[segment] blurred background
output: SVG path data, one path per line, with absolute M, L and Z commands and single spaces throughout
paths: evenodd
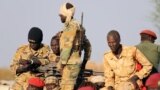
M 0 80 L 11 80 L 15 79 L 9 70 L 9 66 L 12 60 L 14 54 L 16 50 L 20 45 L 28 43 L 27 38 L 28 32 L 31 27 L 38 27 L 43 30 L 44 36 L 43 43 L 50 45 L 50 40 L 53 35 L 62 29 L 63 25 L 60 21 L 59 15 L 59 8 L 62 3 L 69 1 L 73 3 L 76 7 L 75 18 L 80 21 L 82 11 L 84 14 L 84 20 L 83 24 L 86 29 L 86 34 L 92 45 L 92 51 L 91 60 L 87 63 L 87 68 L 93 69 L 97 71 L 103 71 L 102 64 L 104 51 L 105 52 L 109 50 L 108 46 L 106 42 L 106 36 L 108 32 L 113 29 L 120 31 L 122 43 L 126 45 L 135 45 L 140 42 L 140 38 L 139 34 L 141 30 L 146 29 L 150 29 L 157 33 L 158 39 L 155 43 L 159 43 L 160 39 L 159 40 L 160 22 L 160 0 L 0 0 L 0 34 L 1 40 L 0 51 Z

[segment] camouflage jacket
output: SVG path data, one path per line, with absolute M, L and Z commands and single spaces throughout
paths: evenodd
M 19 66 L 20 66 L 19 61 L 20 60 L 30 60 L 30 58 L 34 56 L 38 58 L 43 66 L 44 65 L 45 65 L 49 63 L 48 56 L 50 51 L 49 46 L 42 44 L 43 45 L 42 48 L 38 49 L 40 50 L 35 51 L 29 47 L 29 43 L 28 45 L 23 45 L 17 49 L 17 50 L 13 58 L 13 60 L 10 66 L 11 69 L 14 74 L 16 74 L 16 71 Z
M 91 52 L 91 45 L 85 34 L 85 30 L 81 28 L 79 23 L 77 21 L 73 20 L 72 19 L 69 23 L 65 23 L 65 25 L 63 29 L 63 33 L 61 34 L 60 41 L 60 52 L 61 52 L 60 56 L 60 60 L 61 64 L 73 64 L 80 63 L 81 51 L 84 50 L 84 60 L 88 60 L 90 58 Z

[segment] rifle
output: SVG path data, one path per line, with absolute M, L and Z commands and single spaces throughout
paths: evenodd
M 37 71 L 41 73 L 45 73 L 47 75 L 44 77 L 53 76 L 54 76 L 58 78 L 59 77 L 61 77 L 61 75 L 59 71 L 57 69 L 56 64 L 52 63 L 42 66 L 38 67 L 37 70 Z
M 83 75 L 82 73 L 83 77 L 86 77 L 95 76 L 99 75 L 104 76 L 104 73 L 102 72 L 98 72 L 94 71 L 91 69 L 84 69 L 83 71 Z
M 81 71 L 78 76 L 77 79 L 76 84 L 74 90 L 77 90 L 80 85 L 85 82 L 88 81 L 87 77 L 100 75 L 103 76 L 104 76 L 104 73 L 102 72 L 98 72 L 94 71 L 91 69 L 84 69 L 82 70 L 81 68 Z

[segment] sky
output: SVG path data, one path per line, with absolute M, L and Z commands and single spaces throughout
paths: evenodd
M 62 29 L 63 25 L 60 20 L 59 16 L 59 8 L 61 4 L 68 1 L 72 2 L 76 6 L 75 18 L 80 21 L 81 19 L 81 14 L 83 11 L 84 15 L 83 25 L 86 29 L 86 34 L 92 45 L 92 50 L 91 59 L 97 63 L 102 62 L 104 53 L 109 50 L 106 40 L 106 36 L 109 31 L 114 29 L 120 32 L 121 38 L 121 43 L 127 45 L 135 45 L 139 43 L 140 39 L 139 32 L 144 29 L 150 29 L 154 31 L 158 34 L 158 29 L 154 25 L 151 17 L 154 10 L 154 6 L 152 0 L 0 0 L 0 36 L 1 40 L 0 51 L 0 67 L 9 67 L 12 61 L 12 59 L 18 47 L 24 44 L 28 44 L 27 38 L 29 29 L 32 27 L 38 27 L 42 29 L 44 34 L 43 43 L 50 45 L 50 40 L 53 35 Z

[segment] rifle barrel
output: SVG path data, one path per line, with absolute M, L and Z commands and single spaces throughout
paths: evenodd
M 93 71 L 93 75 L 95 76 L 99 75 L 104 76 L 104 72 L 97 72 Z

